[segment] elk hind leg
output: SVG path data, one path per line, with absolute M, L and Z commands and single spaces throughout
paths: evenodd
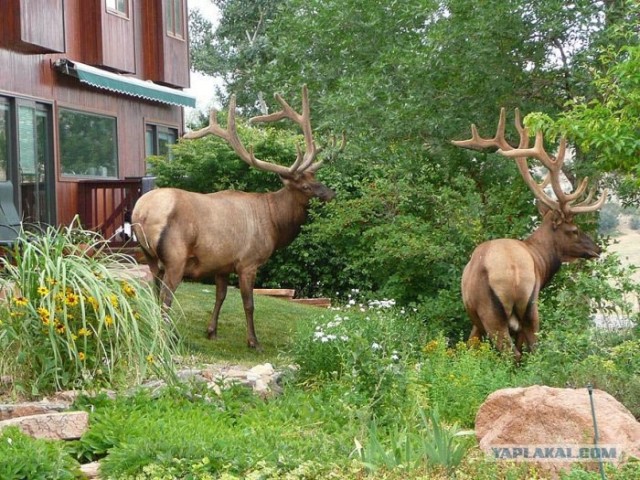
M 522 328 L 520 332 L 518 332 L 518 337 L 517 341 L 519 345 L 520 350 L 525 343 L 530 352 L 534 352 L 537 342 L 537 334 L 539 330 L 539 319 L 537 305 L 535 299 L 533 296 L 527 307 L 522 324 Z
M 256 269 L 251 269 L 238 272 L 241 294 L 246 318 L 247 328 L 247 346 L 259 350 L 261 349 L 255 333 L 254 320 L 254 308 L 253 291 L 256 274 Z
M 478 311 L 478 315 L 482 320 L 482 324 L 486 332 L 487 336 L 494 344 L 497 349 L 501 351 L 512 350 L 516 360 L 519 361 L 521 355 L 519 350 L 513 342 L 510 334 L 509 325 L 510 313 L 508 314 L 506 309 L 503 304 L 494 292 L 490 289 L 490 301 L 486 302 Z
M 217 330 L 220 311 L 227 294 L 229 275 L 215 275 L 216 295 L 216 299 L 214 308 L 207 331 L 207 336 L 209 339 L 213 339 L 217 338 Z

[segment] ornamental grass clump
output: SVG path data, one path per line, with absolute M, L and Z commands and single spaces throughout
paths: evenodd
M 163 316 L 151 286 L 127 276 L 127 270 L 134 266 L 134 260 L 125 255 L 109 253 L 106 242 L 93 232 L 86 232 L 73 225 L 61 229 L 51 228 L 39 235 L 22 233 L 9 257 L 1 258 L 2 274 L 0 281 L 6 298 L 0 304 L 0 374 L 10 375 L 18 394 L 36 395 L 56 389 L 93 387 L 138 381 L 153 372 L 167 378 L 173 374 L 171 355 L 175 348 L 173 328 Z M 90 243 L 78 248 L 77 238 Z

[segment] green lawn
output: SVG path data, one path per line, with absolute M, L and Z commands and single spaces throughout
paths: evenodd
M 231 286 L 221 312 L 218 329 L 218 338 L 214 340 L 207 340 L 206 332 L 215 301 L 215 285 L 191 282 L 183 282 L 178 288 L 173 306 L 173 316 L 177 324 L 185 355 L 194 355 L 201 362 L 229 362 L 238 364 L 254 364 L 268 362 L 276 364 L 285 364 L 290 362 L 285 353 L 300 320 L 323 314 L 323 309 L 298 304 L 279 299 L 258 295 L 254 296 L 255 309 L 254 316 L 256 334 L 262 346 L 261 353 L 248 348 L 246 342 L 246 323 L 239 290 Z

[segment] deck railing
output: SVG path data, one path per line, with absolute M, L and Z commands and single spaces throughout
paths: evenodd
M 113 243 L 124 243 L 127 239 L 118 233 L 125 224 L 125 220 L 130 221 L 130 215 L 137 200 L 145 193 L 153 187 L 155 178 L 151 177 L 135 177 L 122 180 L 84 180 L 79 183 L 78 196 L 79 214 L 83 227 L 100 233 Z

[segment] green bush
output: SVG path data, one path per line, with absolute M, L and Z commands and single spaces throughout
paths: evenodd
M 62 443 L 32 438 L 24 434 L 16 427 L 5 427 L 0 433 L 0 477 L 4 480 L 70 480 L 84 478 L 80 472 L 78 463 L 63 448 Z
M 153 372 L 169 377 L 173 371 L 171 355 L 174 350 L 173 327 L 165 322 L 151 285 L 121 276 L 134 261 L 126 256 L 106 253 L 106 242 L 95 234 L 71 226 L 59 229 L 51 228 L 39 235 L 24 234 L 17 242 L 11 256 L 1 260 L 3 268 L 1 282 L 4 290 L 11 293 L 7 302 L 0 305 L 0 349 L 4 352 L 0 361 L 0 373 L 12 375 L 17 393 L 34 395 L 54 389 L 96 386 L 122 381 L 137 380 Z M 88 250 L 76 244 L 79 237 L 90 242 Z
M 359 305 L 355 299 L 351 299 L 352 306 L 319 316 L 316 320 L 301 326 L 292 345 L 292 359 L 299 367 L 297 377 L 299 381 L 311 383 L 317 382 L 334 381 L 346 386 L 345 399 L 356 406 L 365 406 L 371 410 L 371 414 L 391 418 L 413 401 L 409 389 L 411 374 L 411 366 L 417 357 L 420 347 L 424 342 L 425 328 L 421 321 L 414 315 L 401 308 L 395 308 L 393 300 L 374 301 Z

